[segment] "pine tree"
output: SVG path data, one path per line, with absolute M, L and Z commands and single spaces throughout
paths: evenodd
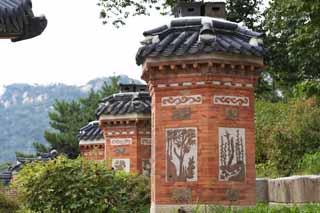
M 92 121 L 96 119 L 95 112 L 101 99 L 105 97 L 113 94 L 119 92 L 118 82 L 120 78 L 115 76 L 111 78 L 111 84 L 109 85 L 105 83 L 101 89 L 97 91 L 91 90 L 87 97 L 77 100 L 69 102 L 56 100 L 53 106 L 53 111 L 49 112 L 50 123 L 51 129 L 45 131 L 44 136 L 51 147 L 46 150 L 51 149 L 56 149 L 59 153 L 67 155 L 70 158 L 76 158 L 79 154 L 79 143 L 77 137 L 80 128 Z M 46 148 L 43 147 L 36 144 L 34 146 L 37 151 L 40 152 Z

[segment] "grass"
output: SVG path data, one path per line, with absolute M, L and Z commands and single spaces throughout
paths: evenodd
M 200 210 L 196 208 L 193 212 L 200 213 L 315 213 L 320 212 L 320 204 L 315 204 L 295 205 L 291 206 L 279 205 L 274 205 L 270 206 L 266 204 L 258 204 L 254 207 L 250 207 L 244 208 L 234 207 L 212 206 L 211 205 L 207 206 L 206 210 Z

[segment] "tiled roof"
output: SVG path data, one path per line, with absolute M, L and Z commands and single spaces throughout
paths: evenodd
M 0 172 L 0 183 L 2 183 L 4 185 L 8 185 L 10 183 L 12 176 L 12 172 L 8 170 L 5 171 L 4 170 L 1 174 Z
M 96 113 L 97 117 L 101 116 L 102 114 L 107 115 L 121 115 L 133 113 L 150 113 L 151 111 L 151 98 L 148 92 L 130 92 L 126 93 L 121 93 L 115 94 L 106 98 L 102 100 L 102 102 L 99 106 Z
M 58 156 L 58 152 L 55 150 L 53 150 L 48 153 L 39 153 L 39 155 L 38 156 L 33 158 L 25 157 L 17 157 L 16 160 L 16 164 L 12 165 L 6 170 L 1 173 L 0 174 L 0 180 L 4 185 L 8 185 L 10 183 L 12 175 L 15 173 L 19 172 L 22 168 L 25 165 L 32 162 L 37 161 L 48 161 L 53 159 L 57 157 Z
M 206 54 L 216 52 L 222 52 L 236 54 L 252 55 L 262 57 L 265 52 L 262 43 L 262 33 L 257 33 L 235 23 L 227 21 L 222 19 L 205 17 L 190 17 L 188 18 L 177 18 L 171 21 L 170 25 L 164 25 L 160 27 L 144 32 L 145 40 L 141 42 L 143 45 L 138 51 L 136 57 L 136 63 L 139 65 L 143 63 L 146 58 L 197 55 Z
M 47 25 L 47 19 L 43 16 L 35 17 L 32 10 L 32 4 L 31 0 L 0 0 L 0 37 L 13 37 L 12 41 L 18 41 L 27 39 L 32 38 L 39 35 L 43 32 Z
M 78 140 L 98 140 L 103 138 L 103 134 L 102 130 L 99 126 L 99 122 L 97 121 L 93 121 L 88 124 L 80 129 L 78 136 Z

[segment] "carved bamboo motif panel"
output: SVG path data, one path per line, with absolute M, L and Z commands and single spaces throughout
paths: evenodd
M 214 96 L 213 100 L 214 104 L 222 105 L 239 106 L 244 106 L 248 107 L 249 105 L 249 98 L 247 97 L 231 96 L 227 96 L 221 95 L 223 96 Z
M 172 106 L 183 105 L 187 105 L 202 104 L 202 96 L 200 95 L 194 95 L 190 96 L 174 96 L 162 97 L 161 101 L 161 105 L 164 106 Z
M 197 128 L 174 128 L 172 129 L 166 129 L 166 178 L 168 182 L 182 182 L 197 181 Z
M 241 128 L 219 128 L 219 181 L 244 181 L 246 172 L 245 169 L 246 165 L 245 152 L 245 129 Z
M 112 159 L 112 168 L 117 171 L 121 171 L 130 172 L 130 159 Z

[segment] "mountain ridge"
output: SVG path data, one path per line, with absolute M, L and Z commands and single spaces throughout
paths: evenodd
M 47 144 L 43 136 L 44 130 L 49 128 L 49 122 L 48 113 L 52 108 L 53 103 L 56 99 L 69 101 L 77 99 L 81 97 L 85 97 L 92 88 L 95 91 L 101 88 L 105 82 L 110 85 L 111 81 L 111 77 L 101 77 L 90 80 L 84 85 L 79 86 L 75 85 L 70 85 L 59 83 L 43 85 L 38 84 L 16 83 L 4 86 L 2 92 L 0 86 L 0 133 L 0 142 L 1 146 L 0 153 L 0 163 L 8 161 L 15 161 L 15 151 L 30 153 L 34 152 L 32 144 L 35 141 L 45 144 Z M 132 79 L 125 75 L 120 75 L 119 83 L 132 83 L 142 84 L 139 80 Z

